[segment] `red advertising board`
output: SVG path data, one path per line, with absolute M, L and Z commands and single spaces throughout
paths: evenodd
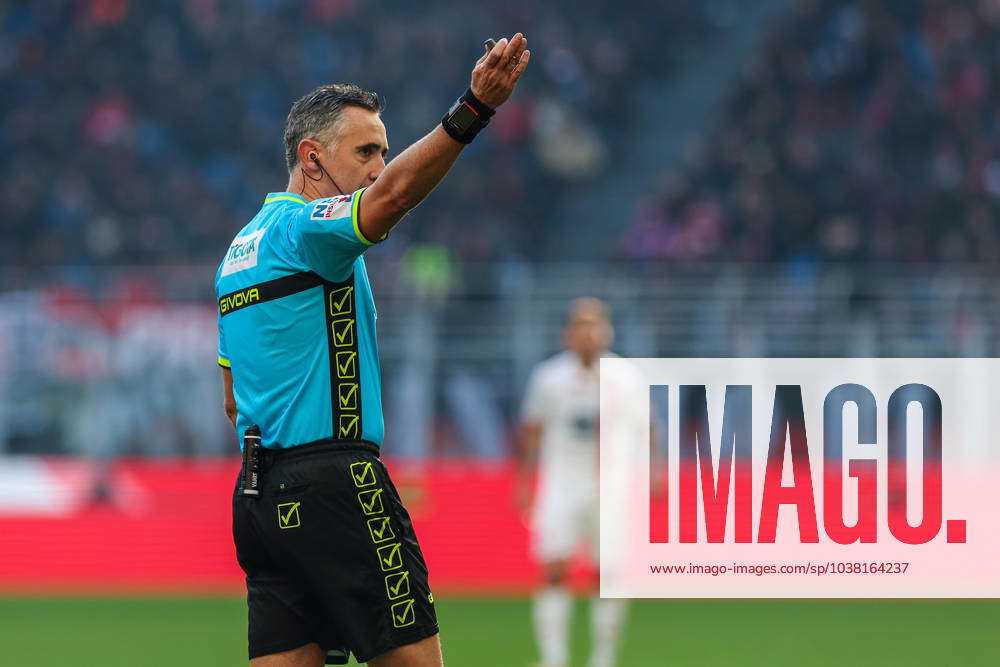
M 96 465 L 74 459 L 8 459 L 0 499 L 0 590 L 51 592 L 239 592 L 243 585 L 231 538 L 231 498 L 239 461 L 234 459 L 148 460 L 121 461 L 102 473 Z M 434 590 L 445 593 L 524 593 L 533 587 L 539 573 L 530 558 L 528 530 L 514 503 L 515 465 L 475 461 L 387 462 L 388 466 L 412 517 L 429 566 Z M 94 489 L 102 478 L 107 494 L 95 498 Z M 578 571 L 577 579 L 586 579 L 587 573 Z

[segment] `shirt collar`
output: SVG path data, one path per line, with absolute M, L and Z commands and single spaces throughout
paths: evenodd
M 308 203 L 300 194 L 285 192 L 272 192 L 267 194 L 263 204 L 267 204 L 278 201 L 290 201 L 304 205 Z

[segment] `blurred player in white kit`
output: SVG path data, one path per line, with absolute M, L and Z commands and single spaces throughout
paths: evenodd
M 542 667 L 564 667 L 569 662 L 569 628 L 573 601 L 565 581 L 572 557 L 585 546 L 588 560 L 596 572 L 599 550 L 599 470 L 598 466 L 599 360 L 608 353 L 613 336 L 607 306 L 598 299 L 586 297 L 572 301 L 564 334 L 565 351 L 537 365 L 531 375 L 523 405 L 522 444 L 522 465 L 517 498 L 523 512 L 531 511 L 532 552 L 544 568 L 545 584 L 535 597 L 533 607 L 534 626 Z M 601 599 L 595 595 L 591 604 L 591 644 L 590 667 L 613 667 L 626 608 L 624 599 Z M 532 504 L 531 476 L 537 465 L 537 483 Z

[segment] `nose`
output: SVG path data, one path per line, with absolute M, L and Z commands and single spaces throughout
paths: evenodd
M 370 177 L 371 182 L 375 182 L 385 168 L 386 165 L 384 159 L 380 157 L 378 161 L 378 164 L 375 169 L 371 172 Z

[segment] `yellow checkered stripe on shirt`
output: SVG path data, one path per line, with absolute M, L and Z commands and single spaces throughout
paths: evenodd
M 330 365 L 333 438 L 339 440 L 360 440 L 362 433 L 362 403 L 359 362 L 355 283 L 353 273 L 347 281 L 339 283 L 325 282 L 324 287 L 324 307 L 326 312 Z

